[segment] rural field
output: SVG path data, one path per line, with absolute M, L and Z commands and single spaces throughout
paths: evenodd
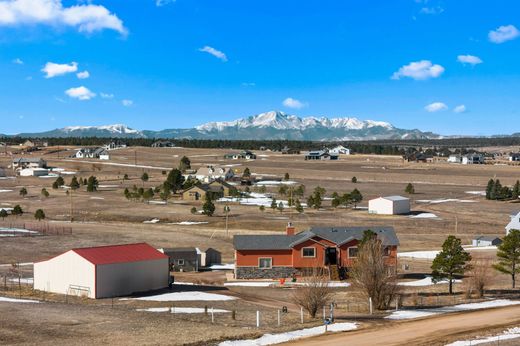
M 503 237 L 511 213 L 520 210 L 520 205 L 511 202 L 487 201 L 483 195 L 489 178 L 497 178 L 505 185 L 513 185 L 520 177 L 520 167 L 505 165 L 471 165 L 449 164 L 444 161 L 429 163 L 406 162 L 400 156 L 360 155 L 341 156 L 339 161 L 305 161 L 302 155 L 283 155 L 278 152 L 257 151 L 257 160 L 239 160 L 223 159 L 228 150 L 212 149 L 130 147 L 111 151 L 109 161 L 69 158 L 75 147 L 51 147 L 29 155 L 43 158 L 69 184 L 73 176 L 80 178 L 97 177 L 100 186 L 96 192 L 87 192 L 84 186 L 72 192 L 65 188 L 52 189 L 56 177 L 16 177 L 6 168 L 8 177 L 0 180 L 0 208 L 22 207 L 24 214 L 0 219 L 0 229 L 19 228 L 37 230 L 45 235 L 4 233 L 0 240 L 0 274 L 3 278 L 3 295 L 17 299 L 37 300 L 41 303 L 4 302 L 0 304 L 0 344 L 150 344 L 201 345 L 214 344 L 227 339 L 242 339 L 319 325 L 320 321 L 307 318 L 301 324 L 299 307 L 292 301 L 293 288 L 225 286 L 230 270 L 220 270 L 175 274 L 176 286 L 156 294 L 200 292 L 217 295 L 215 299 L 185 300 L 110 299 L 88 300 L 33 291 L 26 281 L 9 280 L 14 264 L 19 264 L 18 272 L 24 280 L 32 277 L 32 263 L 52 257 L 73 248 L 127 243 L 146 242 L 157 248 L 192 247 L 217 249 L 222 252 L 222 264 L 232 264 L 234 260 L 232 237 L 239 234 L 283 234 L 289 221 L 301 232 L 313 226 L 393 226 L 400 241 L 399 252 L 417 252 L 400 257 L 398 271 L 403 282 L 413 282 L 428 278 L 432 257 L 428 252 L 439 250 L 447 235 L 457 235 L 466 246 L 478 235 Z M 186 201 L 174 196 L 164 203 L 157 196 L 148 202 L 127 200 L 123 191 L 134 187 L 155 188 L 164 182 L 169 171 L 177 167 L 183 155 L 189 157 L 193 170 L 210 164 L 230 167 L 240 176 L 247 167 L 256 178 L 263 178 L 265 188 L 255 185 L 248 187 L 252 192 L 275 197 L 278 202 L 290 197 L 279 193 L 279 186 L 305 186 L 304 200 L 318 185 L 327 191 L 321 209 L 305 208 L 303 214 L 287 207 L 280 211 L 258 198 L 248 205 L 239 201 L 216 202 L 216 213 L 210 217 L 191 211 L 193 207 L 201 211 L 202 201 Z M 385 319 L 388 313 L 368 314 L 367 304 L 356 291 L 346 286 L 333 289 L 337 320 L 357 323 L 356 336 L 372 329 L 384 333 L 390 328 L 406 328 L 406 321 Z M 418 334 L 406 340 L 397 338 L 392 344 L 438 345 L 486 332 L 499 332 L 520 322 L 520 307 L 506 307 L 507 313 L 482 326 L 452 322 L 450 330 L 443 321 L 447 316 L 435 316 L 442 338 Z M 424 307 L 483 302 L 465 296 L 463 284 L 456 282 L 454 296 L 447 295 L 447 285 L 404 285 L 401 305 L 410 307 L 419 304 Z M 391 195 L 402 195 L 411 198 L 411 215 L 386 216 L 368 214 L 368 199 Z M 509 290 L 510 278 L 492 271 L 493 279 L 487 290 L 502 299 L 518 298 L 518 292 Z M 333 192 L 344 194 L 355 188 L 362 193 L 363 199 L 356 208 L 332 207 L 330 202 Z M 496 248 L 469 249 L 475 258 L 495 259 Z M 0 167 L 10 167 L 11 156 L 0 156 Z M 38 208 L 45 211 L 45 219 L 37 222 L 33 215 Z M 277 325 L 277 311 L 284 306 L 289 309 Z M 407 195 L 404 190 L 408 183 L 413 184 L 416 193 Z M 255 326 L 257 310 L 261 317 L 260 328 Z M 226 229 L 225 204 L 230 208 Z M 376 344 L 360 337 L 359 344 Z M 183 313 L 181 308 L 194 309 L 199 312 Z M 48 190 L 49 197 L 41 196 L 42 187 Z M 144 172 L 150 177 L 147 181 L 140 180 Z M 28 191 L 23 197 L 19 192 L 23 187 Z M 414 328 L 424 328 L 418 319 Z M 282 180 L 287 172 L 290 179 Z M 265 210 L 258 208 L 263 202 Z

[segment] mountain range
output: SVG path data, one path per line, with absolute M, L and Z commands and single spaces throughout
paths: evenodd
M 397 128 L 387 122 L 368 120 L 362 120 L 351 117 L 338 118 L 318 117 L 307 117 L 303 118 L 278 111 L 271 111 L 256 115 L 227 122 L 210 122 L 192 128 L 180 129 L 167 129 L 158 131 L 133 129 L 121 124 L 100 126 L 72 126 L 39 133 L 23 133 L 16 135 L 27 138 L 46 137 L 93 137 L 116 138 L 175 138 L 198 139 L 221 139 L 238 140 L 242 139 L 259 140 L 278 140 L 282 139 L 295 140 L 328 141 L 358 140 L 399 139 L 431 139 L 442 138 L 442 136 L 429 132 L 425 132 L 415 129 L 410 130 Z

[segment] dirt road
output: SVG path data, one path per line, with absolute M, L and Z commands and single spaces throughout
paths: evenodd
M 520 306 L 501 308 L 454 314 L 449 314 L 418 320 L 389 323 L 384 326 L 379 326 L 374 329 L 365 329 L 353 332 L 333 334 L 291 342 L 286 345 L 312 346 L 319 345 L 347 345 L 366 346 L 383 345 L 387 346 L 396 345 L 430 345 L 443 344 L 447 341 L 453 340 L 456 336 L 460 336 L 480 331 L 483 335 L 486 330 L 503 326 L 508 326 L 516 323 L 520 324 Z

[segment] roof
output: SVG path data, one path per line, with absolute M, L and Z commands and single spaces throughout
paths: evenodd
M 44 160 L 40 158 L 32 158 L 18 157 L 20 158 L 15 158 L 14 157 L 13 162 L 20 163 L 39 163 Z
M 362 240 L 365 230 L 370 230 L 377 234 L 379 238 L 385 246 L 396 246 L 400 244 L 393 227 L 369 226 L 362 227 L 312 227 L 311 229 L 292 235 L 279 234 L 275 235 L 235 235 L 233 242 L 236 250 L 289 250 L 298 244 L 311 238 L 318 237 L 332 242 L 339 246 L 353 240 Z
M 123 263 L 137 262 L 154 260 L 167 259 L 168 257 L 153 247 L 146 243 L 137 243 L 133 244 L 115 245 L 73 249 L 71 250 L 88 261 L 96 265 Z
M 474 238 L 476 239 L 474 240 L 479 240 L 490 241 L 497 240 L 495 239 L 501 240 L 500 237 L 496 236 L 479 236 Z
M 394 195 L 392 196 L 379 197 L 381 198 L 392 201 L 403 201 L 408 200 L 410 199 L 402 196 L 396 195 Z

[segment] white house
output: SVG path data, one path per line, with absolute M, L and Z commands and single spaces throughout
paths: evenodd
M 520 161 L 520 153 L 510 153 L 508 157 L 508 160 L 512 162 L 516 162 Z
M 380 197 L 375 199 L 369 200 L 369 213 L 372 214 L 389 215 L 406 214 L 410 212 L 410 199 L 405 197 L 399 196 L 389 196 L 385 197 Z
M 168 257 L 151 246 L 145 243 L 136 244 L 118 245 L 73 249 L 47 260 L 34 263 L 34 289 L 49 292 L 65 294 L 83 295 L 90 298 L 101 298 L 121 296 L 163 288 L 169 285 L 169 270 Z
M 202 182 L 207 183 L 212 182 L 216 180 L 231 180 L 234 176 L 234 171 L 230 168 L 219 166 L 206 166 L 198 169 L 195 174 L 195 178 Z
M 510 221 L 506 226 L 505 228 L 506 232 L 506 236 L 512 229 L 520 230 L 520 212 L 515 212 L 510 215 L 511 220 Z
M 75 158 L 94 158 L 102 160 L 109 160 L 110 158 L 108 150 L 104 148 L 100 147 L 98 148 L 83 148 L 78 150 L 73 156 Z
M 329 150 L 329 153 L 332 154 L 339 154 L 350 155 L 351 150 L 350 149 L 345 147 L 341 145 L 339 145 Z
M 462 163 L 462 156 L 457 154 L 452 154 L 451 156 L 450 154 L 447 160 L 448 163 Z
M 469 155 L 464 155 L 462 158 L 462 164 L 484 164 L 484 156 L 481 154 L 467 154 Z

